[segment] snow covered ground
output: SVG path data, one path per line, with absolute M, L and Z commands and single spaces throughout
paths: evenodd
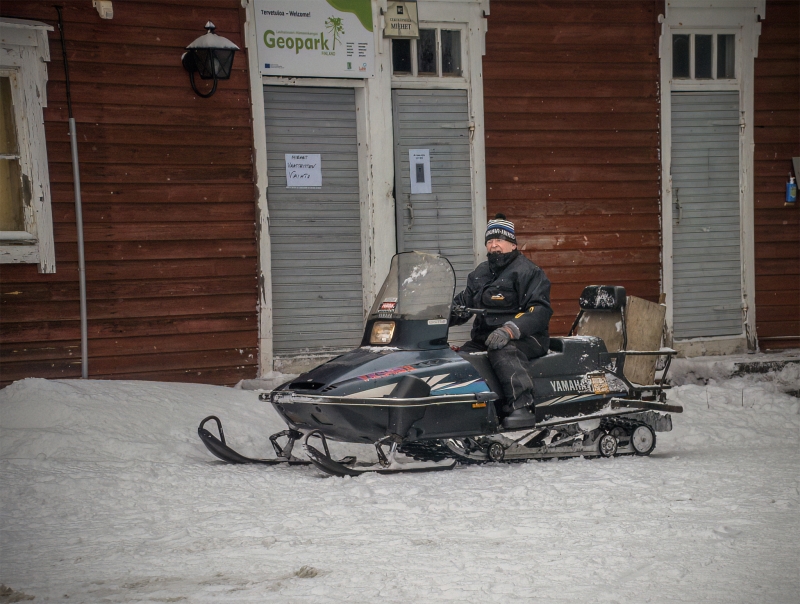
M 219 387 L 145 382 L 22 380 L 0 392 L 0 581 L 10 589 L 0 592 L 0 603 L 34 595 L 36 602 L 576 602 L 643 602 L 796 603 L 800 589 L 800 404 L 787 392 L 799 388 L 798 364 L 768 375 L 727 378 L 724 365 L 702 372 L 691 360 L 678 363 L 670 400 L 685 405 L 685 414 L 673 416 L 675 430 L 660 434 L 653 456 L 457 468 L 451 472 L 344 479 L 324 477 L 312 467 L 232 467 L 215 461 L 196 437 L 197 423 L 209 413 L 221 415 L 231 445 L 249 455 L 270 455 L 267 435 L 284 428 L 274 412 L 252 392 Z M 372 454 L 369 448 L 334 444 L 336 453 Z

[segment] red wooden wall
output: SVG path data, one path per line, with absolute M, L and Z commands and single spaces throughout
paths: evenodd
M 755 140 L 754 163 L 755 189 L 756 319 L 759 344 L 762 349 L 800 347 L 800 207 L 784 207 L 785 187 L 791 167 L 791 158 L 800 156 L 800 4 L 795 0 L 770 1 L 766 5 L 766 19 L 762 24 L 758 56 L 755 60 Z
M 95 377 L 171 380 L 229 384 L 257 374 L 257 264 L 249 84 L 242 32 L 243 15 L 239 0 L 115 2 L 113 20 L 101 20 L 89 0 L 63 2 L 74 116 L 77 123 L 84 209 L 89 328 L 89 375 Z M 58 29 L 50 34 L 48 101 L 45 116 L 53 204 L 57 273 L 41 276 L 34 265 L 0 265 L 0 367 L 2 384 L 29 376 L 55 378 L 80 376 L 80 341 L 76 233 L 65 80 Z M 236 55 L 232 77 L 210 99 L 197 98 L 179 61 L 184 47 L 201 34 L 209 18 L 217 25 L 217 32 L 244 49 Z M 2 1 L 0 14 L 57 24 L 57 14 L 51 2 Z
M 503 212 L 515 223 L 521 249 L 546 271 L 552 283 L 552 299 L 555 313 L 551 323 L 551 334 L 565 334 L 578 310 L 577 300 L 584 285 L 601 283 L 625 286 L 630 294 L 657 301 L 660 291 L 660 213 L 659 102 L 658 16 L 664 3 L 635 1 L 590 1 L 528 2 L 492 0 L 484 61 L 488 214 Z

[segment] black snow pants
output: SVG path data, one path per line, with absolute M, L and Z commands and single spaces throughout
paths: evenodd
M 491 365 L 501 384 L 506 401 L 502 411 L 510 414 L 513 410 L 533 405 L 533 383 L 528 371 L 529 360 L 544 356 L 547 352 L 534 337 L 526 337 L 519 340 L 511 340 L 505 347 L 495 350 L 488 350 L 488 357 Z M 483 344 L 471 340 L 463 345 L 460 350 L 467 353 L 487 351 L 487 347 Z

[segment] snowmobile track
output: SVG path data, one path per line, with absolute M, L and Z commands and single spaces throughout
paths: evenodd
M 458 461 L 462 465 L 480 465 L 493 462 L 498 460 L 486 459 L 476 459 L 459 453 L 447 445 L 446 440 L 431 440 L 407 443 L 400 446 L 398 451 L 418 461 L 425 462 L 439 462 L 450 459 Z M 602 433 L 614 435 L 621 444 L 629 442 L 638 428 L 645 427 L 650 433 L 652 441 L 644 451 L 640 451 L 613 453 L 613 456 L 636 455 L 649 455 L 655 447 L 655 432 L 646 422 L 630 418 L 616 416 L 601 420 L 599 429 Z M 518 457 L 499 460 L 501 463 L 523 463 L 530 460 L 547 461 L 553 459 L 566 459 L 582 456 L 590 459 L 602 456 L 599 452 L 587 451 L 572 452 L 564 451 L 563 457 L 550 455 L 542 456 L 544 452 L 551 453 L 555 450 L 537 447 L 531 449 L 531 456 L 522 458 Z

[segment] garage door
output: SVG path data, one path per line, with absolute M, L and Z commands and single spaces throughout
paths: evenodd
M 359 189 L 355 99 L 353 89 L 312 88 L 265 86 L 264 91 L 269 186 L 267 190 L 272 261 L 274 353 L 279 356 L 294 356 L 307 353 L 346 350 L 360 344 L 363 327 L 362 274 Z M 319 154 L 321 163 L 321 186 L 287 189 L 286 154 Z
M 739 335 L 743 333 L 741 256 L 740 250 L 739 151 L 739 92 L 673 92 L 672 97 L 672 161 L 673 215 L 673 325 L 675 339 Z
M 394 90 L 392 96 L 395 145 L 395 190 L 398 207 L 397 229 L 399 251 L 421 251 L 439 254 L 448 258 L 455 269 L 458 292 L 465 288 L 467 276 L 474 268 L 474 250 L 471 178 L 470 128 L 467 90 Z M 428 151 L 430 162 L 430 193 L 412 194 L 409 155 L 411 149 Z M 450 341 L 462 343 L 468 339 L 469 329 L 468 325 L 451 330 Z

